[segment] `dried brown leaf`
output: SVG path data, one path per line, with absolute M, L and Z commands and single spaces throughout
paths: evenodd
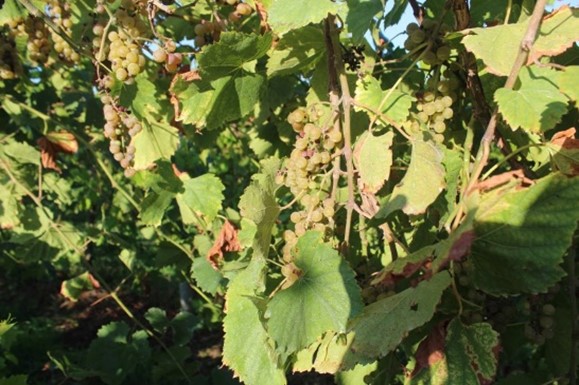
M 237 231 L 229 221 L 225 221 L 217 238 L 207 255 L 207 259 L 216 270 L 223 260 L 225 252 L 233 252 L 241 250 L 241 244 L 239 243 Z

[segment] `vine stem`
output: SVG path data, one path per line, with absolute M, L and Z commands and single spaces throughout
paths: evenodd
M 344 142 L 343 153 L 346 164 L 347 182 L 348 200 L 346 206 L 346 220 L 344 234 L 344 244 L 347 249 L 349 245 L 353 213 L 355 204 L 354 187 L 354 174 L 351 131 L 351 104 L 352 100 L 340 50 L 339 33 L 336 28 L 335 21 L 335 16 L 331 15 L 325 20 L 326 32 L 326 43 L 328 50 L 328 62 L 330 77 L 330 100 L 336 113 L 340 116 L 340 112 L 339 101 L 341 101 L 341 115 L 342 131 Z
M 569 286 L 569 293 L 571 305 L 571 337 L 572 337 L 570 358 L 569 379 L 569 385 L 576 385 L 577 381 L 577 347 L 579 327 L 578 322 L 577 295 L 576 297 L 576 271 L 575 267 L 576 259 L 576 251 L 577 243 L 574 241 L 571 246 L 568 257 L 568 265 L 569 274 L 568 278 Z
M 509 90 L 513 88 L 518 77 L 519 72 L 527 60 L 528 54 L 534 41 L 542 19 L 547 0 L 538 0 L 533 11 L 529 24 L 519 47 L 519 51 L 506 82 L 504 88 Z M 480 145 L 472 171 L 470 175 L 466 189 L 464 190 L 462 200 L 471 193 L 474 187 L 478 182 L 484 168 L 487 164 L 490 153 L 490 146 L 494 138 L 498 119 L 498 107 L 495 107 L 483 136 L 481 140 Z M 456 229 L 460 223 L 464 209 L 464 201 L 463 201 L 453 224 L 453 228 Z

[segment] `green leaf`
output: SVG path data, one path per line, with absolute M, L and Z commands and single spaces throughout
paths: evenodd
M 517 56 L 522 39 L 527 29 L 529 19 L 522 23 L 502 25 L 485 28 L 474 28 L 469 30 L 469 35 L 464 37 L 462 41 L 468 50 L 474 53 L 476 57 L 484 61 L 489 72 L 499 76 L 508 76 Z M 533 63 L 542 56 L 554 56 L 563 52 L 574 44 L 579 38 L 579 9 L 563 6 L 555 13 L 544 19 L 537 34 L 537 38 L 533 45 L 529 54 L 527 64 Z
M 8 143 L 3 143 L 2 148 L 0 155 L 4 154 L 19 163 L 30 164 L 38 165 L 40 161 L 40 154 L 38 150 L 26 143 L 19 142 L 13 141 L 8 141 Z
M 352 35 L 352 39 L 356 44 L 363 40 L 365 34 L 368 30 L 375 15 L 382 11 L 384 7 L 382 2 L 379 0 L 347 0 L 349 11 L 346 20 L 347 29 Z
M 305 0 L 273 0 L 271 5 L 268 10 L 268 21 L 274 32 L 279 35 L 283 35 L 291 30 L 299 28 L 311 23 L 317 23 L 328 16 L 328 14 L 337 14 L 346 10 L 345 3 L 336 2 L 331 0 L 319 0 L 315 1 Z
M 446 340 L 446 351 L 448 370 L 448 385 L 455 385 L 489 383 L 494 378 L 497 368 L 497 361 L 499 341 L 499 336 L 488 323 L 480 323 L 467 326 L 462 324 L 459 319 L 454 319 L 449 325 Z
M 66 298 L 71 301 L 76 302 L 82 293 L 86 291 L 94 289 L 94 285 L 93 284 L 94 280 L 91 276 L 89 272 L 85 272 L 70 279 L 63 281 L 61 285 L 60 294 Z
M 513 130 L 521 128 L 527 131 L 537 132 L 546 131 L 554 127 L 567 111 L 567 98 L 559 90 L 552 80 L 555 76 L 555 71 L 548 68 L 533 67 L 522 67 L 519 77 L 520 86 L 512 90 L 501 88 L 495 92 L 495 100 L 498 105 L 499 111 Z
M 235 76 L 226 76 L 215 80 L 210 83 L 204 80 L 193 81 L 182 92 L 178 93 L 178 98 L 182 102 L 183 107 L 178 119 L 186 124 L 192 124 L 200 128 L 205 127 L 209 129 L 217 128 L 228 122 L 244 117 L 253 111 L 260 98 L 264 82 L 264 76 L 239 71 Z
M 380 357 L 395 349 L 402 340 L 409 332 L 426 323 L 431 319 L 444 290 L 448 287 L 451 281 L 450 275 L 446 272 L 441 272 L 433 276 L 430 280 L 420 282 L 417 287 L 407 289 L 393 296 L 382 299 L 365 307 L 361 315 L 352 321 L 350 328 L 355 334 L 352 349 L 355 353 L 360 353 L 371 358 Z
M 558 84 L 562 92 L 568 96 L 571 100 L 575 102 L 576 107 L 579 100 L 579 66 L 570 66 L 566 67 L 564 71 L 559 74 Z
M 223 363 L 232 369 L 236 375 L 247 385 L 261 385 L 265 383 L 275 385 L 286 385 L 284 370 L 277 366 L 273 347 L 261 320 L 262 315 L 254 302 L 255 296 L 263 292 L 265 280 L 265 261 L 261 259 L 253 259 L 249 266 L 235 277 L 230 284 L 226 296 L 226 315 L 223 322 L 224 335 Z
M 150 191 L 141 203 L 140 212 L 140 217 L 143 223 L 147 225 L 158 226 L 160 225 L 165 212 L 170 205 L 176 195 L 169 192 L 164 192 L 158 193 L 154 191 Z
M 281 165 L 281 161 L 276 158 L 271 158 L 262 162 L 262 173 L 257 174 L 252 177 L 253 181 L 245 190 L 240 199 L 239 206 L 240 214 L 244 219 L 252 221 L 257 227 L 253 243 L 254 257 L 256 256 L 265 258 L 268 254 L 271 237 L 271 231 L 280 211 L 280 209 L 275 198 L 275 176 Z
M 532 187 L 518 191 L 510 191 L 504 194 L 490 193 L 483 197 L 476 213 L 474 227 L 476 238 L 472 246 L 469 268 L 469 274 L 478 288 L 490 294 L 510 294 L 543 292 L 560 280 L 564 273 L 560 266 L 565 252 L 571 244 L 573 234 L 579 219 L 579 178 L 568 178 L 560 174 L 552 174 L 537 181 Z
M 164 123 L 158 122 L 152 116 L 150 120 L 142 122 L 142 131 L 134 137 L 131 143 L 136 149 L 133 167 L 137 170 L 143 170 L 152 166 L 154 162 L 160 159 L 169 159 L 175 152 L 178 146 L 179 142 L 178 130 L 176 128 Z
M 183 184 L 184 191 L 176 195 L 177 202 L 181 213 L 183 224 L 193 224 L 198 223 L 200 218 L 203 218 L 207 223 L 211 223 L 221 209 L 224 197 L 222 192 L 225 188 L 219 178 L 212 174 L 205 174 L 195 178 L 190 178 L 187 174 L 182 174 L 181 177 Z
M 373 193 L 377 193 L 388 179 L 392 162 L 392 153 L 391 148 L 394 135 L 392 131 L 379 136 L 375 136 L 367 132 L 363 134 L 356 145 L 354 152 L 354 160 L 356 161 L 361 180 L 364 186 L 364 190 Z
M 14 375 L 9 377 L 1 378 L 0 379 L 0 385 L 28 385 L 28 380 L 27 382 L 28 376 L 23 374 L 21 375 Z
M 140 119 L 142 120 L 152 115 L 156 116 L 161 115 L 161 111 L 171 110 L 166 103 L 166 98 L 163 97 L 165 102 L 163 106 L 159 102 L 162 98 L 155 85 L 155 84 L 150 81 L 147 74 L 144 72 L 135 77 L 134 83 L 123 89 L 120 96 L 120 101 L 123 106 L 130 107 L 132 112 Z
M 193 263 L 191 269 L 191 275 L 195 280 L 200 289 L 204 291 L 213 295 L 217 292 L 218 288 L 220 287 L 223 280 L 223 275 L 218 271 L 214 269 L 205 257 L 198 257 L 193 260 Z
M 325 41 L 323 31 L 319 26 L 310 25 L 299 29 L 291 31 L 281 38 L 274 51 L 270 52 L 267 64 L 267 76 L 280 76 L 289 74 L 300 71 L 308 72 L 326 53 Z
M 367 76 L 362 79 L 358 80 L 356 84 L 355 99 L 356 104 L 355 111 L 363 111 L 367 113 L 371 119 L 376 117 L 376 113 L 380 113 L 376 122 L 388 126 L 389 120 L 400 124 L 406 121 L 414 98 L 406 93 L 396 89 L 392 90 L 382 90 L 381 86 L 377 79 L 371 76 Z M 387 99 L 384 98 L 389 95 Z
M 404 213 L 411 215 L 415 215 L 424 213 L 430 204 L 433 203 L 440 193 L 446 187 L 445 178 L 445 170 L 442 163 L 444 153 L 436 143 L 419 140 L 412 140 L 412 152 L 410 164 L 405 175 L 399 184 L 395 186 L 391 196 L 387 204 L 383 207 L 377 215 L 383 217 L 398 209 L 402 209 Z
M 220 35 L 219 41 L 206 47 L 197 57 L 202 77 L 208 77 L 215 79 L 230 75 L 243 69 L 245 64 L 260 58 L 265 55 L 270 48 L 272 43 L 272 34 L 270 33 L 264 35 L 250 34 L 246 34 L 238 32 L 225 32 Z
M 358 313 L 362 306 L 360 292 L 355 280 L 353 272 L 338 252 L 323 242 L 322 233 L 309 231 L 299 239 L 296 247 L 298 251 L 293 262 L 301 271 L 300 278 L 288 288 L 278 292 L 268 304 L 266 316 L 269 334 L 276 343 L 276 348 L 284 359 L 289 355 L 311 344 L 326 331 L 345 332 L 347 321 Z
M 0 229 L 12 229 L 20 224 L 20 198 L 22 197 L 22 193 L 17 192 L 14 184 L 0 178 Z

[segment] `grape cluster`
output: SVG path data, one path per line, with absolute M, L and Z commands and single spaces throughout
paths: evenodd
M 332 153 L 341 148 L 342 138 L 341 132 L 333 128 L 325 129 L 319 126 L 316 122 L 320 117 L 320 113 L 314 109 L 298 108 L 288 115 L 288 121 L 298 135 L 293 149 L 283 171 L 278 175 L 277 182 L 288 187 L 293 195 L 298 199 L 302 209 L 292 213 L 290 219 L 294 226 L 294 230 L 287 230 L 284 234 L 285 245 L 283 251 L 284 258 L 287 262 L 291 261 L 292 250 L 300 236 L 310 229 L 326 232 L 329 224 L 334 215 L 335 203 L 333 199 L 329 197 L 324 181 L 316 180 L 320 173 L 327 169 L 333 158 Z
M 72 36 L 72 29 L 73 23 L 71 19 L 70 4 L 67 2 L 60 0 L 47 0 L 47 7 L 48 13 L 53 22 L 63 30 L 68 36 Z M 61 58 L 66 61 L 75 63 L 80 61 L 80 54 L 73 49 L 67 41 L 62 38 L 59 34 L 52 32 L 52 38 L 54 42 L 54 48 Z
M 129 0 L 123 0 L 121 8 L 117 9 L 114 15 L 115 19 L 118 23 L 118 31 L 110 31 L 107 37 L 110 43 L 108 55 L 108 59 L 111 63 L 111 67 L 117 80 L 129 83 L 142 71 L 145 64 L 145 58 L 141 53 L 141 49 L 136 39 L 146 34 L 148 27 L 145 21 L 140 17 L 141 9 Z
M 227 25 L 227 21 L 219 20 L 212 21 L 202 20 L 194 26 L 195 38 L 195 45 L 199 48 L 212 43 L 218 41 L 220 36 L 221 32 L 225 30 Z M 235 0 L 219 0 L 216 4 L 227 6 L 234 6 L 235 8 L 227 14 L 227 20 L 230 22 L 235 24 L 241 22 L 245 16 L 246 17 L 253 13 L 253 9 L 249 4 Z
M 15 79 L 20 68 L 20 63 L 16 51 L 16 46 L 13 35 L 10 30 L 2 29 L 0 36 L 0 79 L 8 80 L 9 79 Z
M 124 171 L 125 176 L 130 177 L 134 175 L 135 171 L 132 167 L 135 154 L 135 146 L 131 143 L 134 136 L 141 132 L 142 128 L 136 117 L 115 104 L 112 98 L 105 94 L 101 99 L 104 105 L 103 112 L 106 122 L 104 128 L 104 136 L 110 139 L 109 149 L 115 160 L 119 162 Z
M 165 64 L 165 69 L 169 72 L 173 73 L 177 71 L 181 63 L 182 63 L 183 57 L 181 53 L 176 53 L 176 43 L 172 40 L 166 40 L 163 47 L 158 47 L 153 53 L 153 58 L 156 62 Z
M 442 38 L 446 32 L 448 32 L 446 25 L 439 25 L 436 21 L 429 19 L 424 19 L 421 26 L 415 23 L 411 23 L 407 25 L 406 30 L 408 37 L 404 44 L 405 49 L 412 51 L 425 43 L 428 39 L 432 39 L 432 44 L 429 50 L 425 52 L 422 57 L 423 63 L 433 66 L 442 64 L 450 58 L 451 50 L 449 46 L 444 44 Z M 415 54 L 420 54 L 420 51 Z
M 445 69 L 443 78 L 436 79 L 432 77 L 427 83 L 428 91 L 416 93 L 417 101 L 416 108 L 418 112 L 411 115 L 411 119 L 406 124 L 407 128 L 412 132 L 416 132 L 425 129 L 433 132 L 433 137 L 437 142 L 441 142 L 445 139 L 443 135 L 447 128 L 447 122 L 454 117 L 454 112 L 452 106 L 458 97 L 456 92 L 459 85 L 459 80 L 449 71 Z
M 48 60 L 52 48 L 52 44 L 49 38 L 50 32 L 44 23 L 41 18 L 31 16 L 23 20 L 14 20 L 10 23 L 13 28 L 15 27 L 19 33 L 27 35 L 28 39 L 27 47 L 29 58 L 34 62 L 40 64 L 45 64 Z
M 554 292 L 558 290 L 557 284 L 548 294 L 531 296 L 525 303 L 525 313 L 530 316 L 531 321 L 525 324 L 524 333 L 526 338 L 532 342 L 541 345 L 547 340 L 552 338 L 554 334 L 555 321 L 554 316 L 556 311 L 556 307 L 552 303 Z

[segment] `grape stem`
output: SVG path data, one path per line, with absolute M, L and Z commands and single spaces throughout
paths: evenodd
M 355 205 L 354 186 L 354 171 L 352 155 L 351 122 L 351 104 L 352 100 L 341 54 L 339 38 L 339 31 L 337 31 L 335 21 L 335 16 L 331 15 L 325 20 L 325 38 L 328 51 L 328 60 L 330 101 L 337 116 L 340 117 L 340 100 L 341 102 L 341 118 L 336 121 L 337 126 L 341 122 L 344 141 L 343 152 L 346 164 L 347 180 L 348 200 L 346 204 L 346 220 L 344 234 L 344 244 L 346 251 L 349 245 L 353 213 Z
M 490 146 L 494 138 L 498 119 L 498 107 L 495 107 L 481 141 L 479 149 L 466 188 L 463 192 L 462 203 L 453 224 L 454 230 L 459 226 L 464 210 L 464 200 L 474 189 L 478 182 L 484 168 L 488 161 L 490 153 Z M 547 0 L 538 0 L 533 11 L 527 30 L 520 44 L 519 51 L 506 82 L 504 88 L 510 90 L 513 88 L 518 77 L 519 72 L 527 60 L 529 51 L 534 41 L 542 19 Z

